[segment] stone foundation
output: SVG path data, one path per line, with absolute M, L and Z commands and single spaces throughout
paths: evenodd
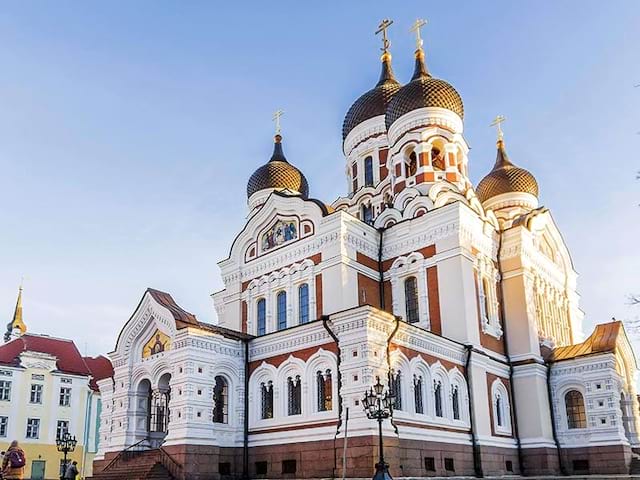
M 629 446 L 619 445 L 603 446 L 562 449 L 562 460 L 564 467 L 568 474 L 574 475 L 589 474 L 628 474 L 631 462 L 632 452 Z
M 554 448 L 522 448 L 523 464 L 525 474 L 529 476 L 540 475 L 556 475 L 560 473 L 560 471 L 557 450 Z

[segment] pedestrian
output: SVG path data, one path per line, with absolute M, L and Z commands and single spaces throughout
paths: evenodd
M 15 440 L 11 442 L 9 449 L 6 452 L 2 464 L 3 479 L 8 480 L 22 480 L 24 477 L 24 469 L 26 462 L 26 457 L 24 451 L 19 447 L 18 442 Z
M 67 467 L 66 471 L 65 472 L 64 479 L 71 480 L 75 480 L 79 472 L 77 466 L 77 461 L 73 461 L 71 465 Z

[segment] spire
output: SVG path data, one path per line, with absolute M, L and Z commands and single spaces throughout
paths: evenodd
M 22 335 L 27 331 L 26 326 L 23 320 L 22 303 L 22 292 L 23 288 L 21 283 L 19 291 L 15 309 L 13 318 L 11 322 L 7 324 L 7 331 L 4 337 L 5 343 L 12 339 L 11 338 L 15 329 L 19 329 Z
M 274 148 L 273 153 L 269 161 L 271 162 L 278 161 L 287 162 L 287 161 L 284 155 L 281 140 L 282 142 L 282 137 L 278 132 L 274 138 Z
M 421 28 L 427 24 L 426 20 L 421 19 L 417 19 L 409 30 L 415 33 L 416 37 L 415 66 L 413 75 L 411 79 L 412 81 L 425 76 L 430 76 L 425 63 L 425 55 L 423 47 L 423 40 L 421 36 Z
M 506 119 L 504 115 L 497 115 L 491 125 L 496 127 L 497 131 L 497 153 L 496 162 L 493 168 L 495 170 L 499 168 L 503 168 L 509 166 L 514 166 L 512 162 L 511 163 L 509 159 L 506 151 L 504 139 L 504 134 L 501 125 Z

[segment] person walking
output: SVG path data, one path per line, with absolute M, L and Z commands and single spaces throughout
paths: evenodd
M 77 461 L 73 461 L 71 465 L 68 466 L 65 472 L 64 479 L 67 480 L 76 480 L 76 478 L 79 472 L 77 466 Z
M 24 451 L 19 447 L 18 442 L 15 440 L 11 442 L 9 449 L 6 452 L 2 464 L 2 469 L 3 479 L 8 480 L 22 480 L 24 477 L 24 469 L 26 462 L 26 457 Z

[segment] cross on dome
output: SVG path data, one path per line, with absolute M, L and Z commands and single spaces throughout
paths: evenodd
M 279 109 L 274 113 L 272 118 L 275 123 L 275 134 L 280 136 L 281 132 L 281 128 L 280 119 L 283 114 L 284 114 L 284 110 Z
M 497 115 L 493 121 L 490 125 L 491 126 L 496 126 L 497 128 L 498 137 L 498 141 L 502 141 L 503 139 L 503 132 L 501 126 L 501 125 L 506 119 L 506 117 L 502 115 Z
M 393 20 L 387 19 L 383 19 L 379 25 L 375 33 L 377 35 L 382 33 L 383 48 L 382 46 L 381 50 L 385 53 L 387 53 L 390 46 L 390 42 L 387 36 L 387 29 L 393 24 Z
M 423 19 L 418 18 L 411 27 L 410 31 L 414 32 L 416 36 L 416 49 L 418 50 L 422 49 L 423 43 L 423 41 L 421 37 L 421 28 L 427 24 L 427 21 Z

